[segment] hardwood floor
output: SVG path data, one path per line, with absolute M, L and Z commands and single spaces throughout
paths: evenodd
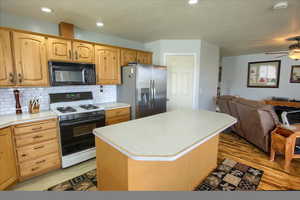
M 220 138 L 218 161 L 220 163 L 224 158 L 228 158 L 236 161 L 264 171 L 264 174 L 261 182 L 257 190 L 300 190 L 300 159 L 294 159 L 291 164 L 290 170 L 286 172 L 283 168 L 284 162 L 284 157 L 277 155 L 274 162 L 269 161 L 269 155 L 263 152 L 245 140 L 238 136 L 232 133 L 221 133 Z
M 300 159 L 294 159 L 291 164 L 291 167 L 289 172 L 283 170 L 284 158 L 281 156 L 276 156 L 275 162 L 269 161 L 269 155 L 263 152 L 245 140 L 234 134 L 230 133 L 221 133 L 220 138 L 218 160 L 219 164 L 223 159 L 228 158 L 256 168 L 264 171 L 264 175 L 260 184 L 258 190 L 300 190 Z M 35 190 L 37 191 L 44 190 L 50 187 L 80 175 L 90 170 L 95 169 L 95 160 L 93 160 L 65 169 L 60 169 L 50 173 L 29 180 L 18 184 L 10 190 Z

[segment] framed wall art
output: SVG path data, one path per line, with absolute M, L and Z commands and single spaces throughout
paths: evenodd
M 272 61 L 252 62 L 248 62 L 248 81 L 247 85 L 248 87 L 261 88 L 277 88 L 279 87 L 280 73 L 281 61 L 279 60 L 276 60 Z
M 300 65 L 294 65 L 296 66 L 292 66 L 291 72 L 290 83 L 300 83 Z

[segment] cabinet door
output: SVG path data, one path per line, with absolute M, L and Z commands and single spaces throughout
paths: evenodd
M 71 61 L 72 59 L 72 52 L 71 47 L 72 49 L 72 44 L 70 40 L 66 40 L 54 38 L 48 38 L 47 42 L 48 56 L 48 60 L 67 61 Z
M 137 60 L 137 52 L 133 50 L 129 50 L 123 49 L 121 51 L 121 66 L 126 66 L 129 64 L 127 63 L 136 62 Z
M 7 129 L 0 129 L 0 190 L 3 190 L 10 186 L 14 183 L 16 182 L 17 178 L 16 163 L 14 149 L 12 140 L 12 136 L 10 128 L 5 128 Z
M 152 64 L 152 53 L 142 52 L 137 52 L 137 62 L 143 64 Z
M 21 33 L 17 32 L 13 32 L 14 51 L 15 55 L 15 61 L 17 76 L 17 85 L 24 86 L 48 86 L 48 70 L 47 57 L 46 52 L 45 37 L 37 35 Z
M 12 58 L 12 52 L 10 40 L 10 32 L 7 30 L 1 30 L 0 28 L 0 86 L 9 86 L 14 85 L 14 72 Z
M 95 45 L 95 58 L 96 66 L 97 80 L 97 84 L 103 85 L 106 84 L 120 84 L 121 82 L 120 67 L 120 49 L 116 48 L 97 45 L 96 47 Z
M 92 44 L 80 42 L 73 42 L 73 60 L 77 62 L 89 63 L 93 63 L 94 61 L 94 48 Z

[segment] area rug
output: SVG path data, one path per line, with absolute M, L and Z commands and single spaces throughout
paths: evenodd
M 92 170 L 84 174 L 69 180 L 52 187 L 47 190 L 49 191 L 97 191 L 97 183 L 96 170 Z
M 229 159 L 225 159 L 204 181 L 204 182 L 197 187 L 195 191 L 255 191 L 257 188 L 260 182 L 264 172 L 255 168 L 237 162 Z
M 234 161 L 229 159 L 225 159 L 194 191 L 255 191 L 259 184 L 263 175 L 263 171 L 254 168 Z M 48 191 L 97 191 L 97 183 L 96 170 L 92 170 L 84 174 L 62 183 L 48 189 Z

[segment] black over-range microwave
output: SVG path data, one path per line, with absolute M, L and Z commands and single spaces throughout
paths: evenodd
M 51 86 L 55 86 L 74 85 L 94 85 L 96 84 L 96 80 L 95 65 L 93 64 L 73 63 L 65 62 L 49 62 L 49 68 L 50 82 Z

